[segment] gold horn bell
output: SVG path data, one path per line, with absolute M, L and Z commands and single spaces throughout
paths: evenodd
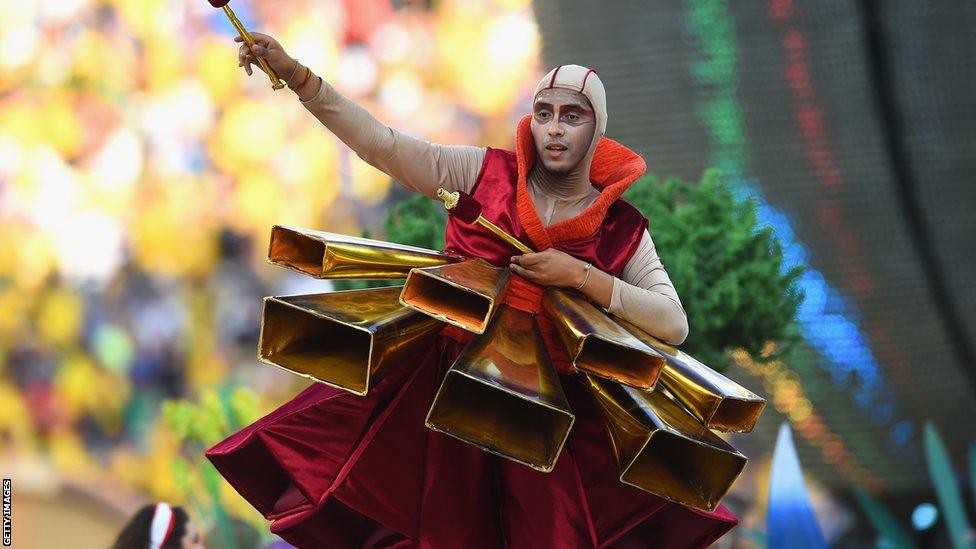
M 302 376 L 364 396 L 372 384 L 392 366 L 416 351 L 444 325 L 438 321 L 398 304 L 399 287 L 389 287 L 315 294 L 265 298 L 259 345 L 259 360 Z
M 764 399 L 723 375 L 715 371 L 688 354 L 655 338 L 626 321 L 618 318 L 618 322 L 646 344 L 662 354 L 667 362 L 662 371 L 660 381 L 676 399 L 682 404 L 700 421 L 709 428 L 725 432 L 751 432 L 759 418 L 766 404 Z
M 712 512 L 746 464 L 746 458 L 699 422 L 678 404 L 660 390 L 642 391 L 593 376 L 588 376 L 592 391 L 604 415 L 620 471 L 621 481 L 670 500 Z
M 506 269 L 496 268 L 480 258 L 456 263 L 433 267 L 412 269 L 408 275 L 399 298 L 401 303 L 418 311 L 477 334 L 484 332 L 495 310 L 500 296 L 508 286 L 510 272 Z
M 555 370 L 546 352 L 542 337 L 532 315 L 502 305 L 485 333 L 468 344 L 447 372 L 426 419 L 427 426 L 493 453 L 545 472 L 552 470 L 575 420 Z
M 281 266 L 321 279 L 404 279 L 412 268 L 442 265 L 458 261 L 454 257 L 432 250 L 399 244 L 289 226 L 275 225 L 272 229 L 268 257 L 270 263 Z
M 545 291 L 543 307 L 555 324 L 560 337 L 575 367 L 586 372 L 645 390 L 653 388 L 666 361 L 663 356 L 614 322 L 590 303 L 581 297 L 562 290 L 550 288 Z

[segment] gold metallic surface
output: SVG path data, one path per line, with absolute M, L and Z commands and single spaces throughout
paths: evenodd
M 456 191 L 454 192 L 449 192 L 443 188 L 438 188 L 436 191 L 437 196 L 443 201 L 446 209 L 451 210 L 457 206 L 460 198 L 460 193 Z
M 550 287 L 545 292 L 543 307 L 556 326 L 562 341 L 575 367 L 583 371 L 642 389 L 653 388 L 665 364 L 662 355 L 639 340 L 578 294 Z
M 484 217 L 480 215 L 474 222 L 490 231 L 497 237 L 511 245 L 523 253 L 533 253 L 532 249 Z M 446 209 L 451 210 L 455 208 L 460 200 L 460 193 L 457 191 L 453 192 L 449 192 L 442 188 L 438 188 L 436 191 L 437 196 L 443 201 Z
M 387 242 L 295 227 L 275 225 L 272 230 L 268 256 L 268 262 L 322 279 L 370 279 L 405 278 L 412 268 L 442 265 L 458 261 L 454 257 L 432 250 Z
M 764 399 L 723 375 L 713 370 L 688 354 L 655 338 L 633 325 L 621 319 L 616 319 L 619 324 L 627 329 L 639 339 L 662 354 L 667 362 L 662 371 L 660 381 L 676 399 L 680 402 L 696 417 L 709 428 L 725 432 L 748 432 L 752 431 L 766 404 Z
M 594 376 L 588 376 L 592 391 L 604 413 L 604 417 L 621 473 L 620 480 L 666 499 L 708 511 L 713 511 L 744 467 L 748 459 L 705 427 L 661 390 L 642 391 Z
M 479 258 L 452 264 L 411 270 L 399 298 L 401 304 L 438 319 L 478 334 L 484 332 L 509 281 L 510 273 L 507 269 L 496 268 Z
M 513 236 L 503 230 L 482 216 L 479 215 L 475 222 L 483 227 L 487 229 L 499 238 L 511 245 L 523 253 L 532 253 L 533 250 Z
M 223 10 L 239 33 L 245 43 L 249 46 L 253 46 L 255 42 L 250 34 L 230 7 L 229 4 L 224 4 Z M 263 57 L 256 57 L 262 68 L 268 75 L 272 82 L 272 86 L 275 90 L 283 88 L 285 85 Z
M 397 302 L 400 287 L 390 287 L 314 294 L 265 298 L 260 337 L 258 358 L 262 361 L 316 381 L 362 395 L 393 365 L 424 347 L 443 326 L 441 322 L 404 307 Z
M 445 376 L 426 419 L 427 426 L 493 453 L 544 472 L 551 471 L 567 438 L 575 418 L 569 407 L 557 374 L 548 357 L 542 337 L 532 315 L 502 305 L 485 334 L 475 339 L 464 349 Z

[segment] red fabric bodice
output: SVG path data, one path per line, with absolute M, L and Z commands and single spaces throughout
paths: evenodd
M 544 227 L 527 192 L 526 177 L 535 159 L 535 150 L 529 128 L 530 118 L 526 116 L 519 124 L 515 152 L 489 148 L 479 176 L 471 194 L 483 205 L 482 216 L 538 251 L 553 247 L 592 264 L 596 268 L 618 277 L 637 249 L 649 221 L 636 209 L 618 196 L 646 170 L 643 159 L 625 147 L 604 137 L 598 145 L 591 168 L 590 180 L 601 190 L 601 196 L 583 212 L 575 217 Z M 498 267 L 508 267 L 511 256 L 521 253 L 478 225 L 469 225 L 449 216 L 445 237 L 445 252 L 469 258 L 481 258 Z M 512 273 L 510 284 L 501 301 L 516 309 L 535 314 L 541 312 L 541 299 L 545 288 Z M 566 374 L 574 371 L 549 319 L 543 314 L 536 317 L 557 371 Z M 463 344 L 473 336 L 459 329 L 447 328 L 444 333 Z

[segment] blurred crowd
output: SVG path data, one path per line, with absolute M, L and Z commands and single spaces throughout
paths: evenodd
M 327 282 L 308 281 L 263 264 L 271 225 L 280 223 L 354 234 L 376 226 L 393 195 L 389 178 L 363 163 L 306 113 L 289 90 L 273 91 L 262 72 L 248 78 L 237 66 L 233 28 L 223 13 L 202 0 L 0 0 L 0 293 L 0 459 L 30 456 L 66 476 L 106 474 L 148 497 L 184 501 L 187 495 L 171 482 L 174 455 L 193 459 L 178 431 L 161 420 L 161 402 L 177 399 L 193 402 L 231 386 L 257 416 L 289 396 L 297 384 L 281 371 L 258 364 L 255 357 L 262 296 L 327 290 Z M 248 28 L 275 35 L 288 51 L 391 126 L 435 142 L 503 145 L 512 142 L 512 131 L 538 75 L 538 37 L 528 0 L 410 2 L 383 0 L 233 0 L 230 4 Z

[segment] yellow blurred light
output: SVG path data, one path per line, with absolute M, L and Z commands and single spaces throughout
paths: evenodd
M 3 128 L 3 133 L 12 137 L 23 144 L 35 144 L 41 140 L 42 130 L 36 122 L 37 118 L 42 115 L 32 105 L 22 102 L 10 102 L 6 104 L 0 103 L 0 128 Z
M 812 407 L 810 401 L 803 397 L 801 397 L 795 401 L 789 411 L 790 419 L 795 423 L 802 422 L 809 418 L 812 410 Z
M 204 40 L 195 56 L 196 65 L 195 70 L 197 79 L 201 82 L 215 103 L 224 104 L 240 94 L 241 84 L 245 75 L 241 68 L 237 66 L 237 44 L 228 39 L 219 39 L 215 37 L 211 37 Z
M 256 170 L 240 177 L 234 197 L 234 203 L 233 214 L 228 221 L 236 228 L 249 232 L 270 226 L 280 220 L 281 211 L 284 205 L 282 190 L 274 177 L 264 170 Z
M 499 8 L 503 10 L 516 10 L 523 9 L 521 10 L 529 9 L 532 0 L 493 0 L 493 3 Z
M 82 142 L 82 126 L 75 113 L 72 95 L 68 92 L 61 91 L 50 96 L 41 106 L 41 117 L 33 122 L 40 125 L 42 130 L 42 140 L 48 144 L 64 158 L 69 159 L 73 158 L 79 150 Z
M 64 347 L 76 342 L 79 336 L 82 322 L 82 304 L 79 297 L 64 288 L 55 288 L 50 290 L 41 297 L 37 315 L 37 329 L 39 339 L 46 344 L 55 347 Z
M 165 34 L 153 34 L 152 37 L 145 39 L 141 59 L 141 65 L 144 71 L 146 89 L 151 92 L 159 92 L 170 86 L 175 82 L 180 81 L 184 74 L 182 44 L 177 40 L 175 35 Z
M 96 367 L 87 356 L 75 353 L 64 360 L 59 366 L 54 382 L 60 400 L 63 405 L 70 413 L 74 417 L 97 406 L 101 396 L 98 392 L 93 390 L 96 384 L 99 373 Z
M 49 454 L 57 469 L 71 475 L 82 475 L 91 473 L 91 464 L 89 456 L 80 437 L 76 432 L 67 430 L 60 430 L 50 436 L 47 441 Z
M 150 271 L 170 275 L 188 275 L 205 273 L 212 268 L 217 253 L 215 232 L 218 219 L 215 212 L 210 211 L 218 202 L 212 187 L 197 179 L 176 178 L 146 186 L 137 203 L 140 207 L 131 230 L 135 255 L 140 264 Z
M 484 17 L 473 17 L 469 15 L 446 13 L 440 20 L 436 30 L 437 50 L 441 57 L 446 79 L 457 86 L 458 100 L 475 111 L 489 115 L 497 115 L 509 108 L 535 69 L 534 62 L 537 56 L 538 46 L 537 32 L 534 25 L 526 16 Z
M 129 27 L 136 36 L 143 39 L 167 29 L 172 18 L 167 7 L 166 0 L 140 0 L 134 2 L 130 0 L 108 0 L 114 7 L 120 17 Z
M 30 231 L 21 235 L 16 242 L 16 256 L 18 260 L 17 267 L 13 272 L 16 286 L 26 289 L 37 288 L 42 285 L 46 277 L 53 269 L 55 262 L 54 248 L 48 234 L 38 231 Z
M 271 159 L 284 144 L 286 137 L 286 126 L 281 113 L 268 103 L 244 99 L 235 102 L 228 106 L 216 129 L 216 135 L 211 144 L 211 154 L 216 164 L 227 172 L 238 175 L 244 175 Z
M 0 311 L 4 311 L 0 316 L 0 348 L 7 346 L 14 340 L 19 338 L 29 323 L 26 316 L 32 304 L 31 293 L 9 284 L 6 288 L 0 289 Z M 0 253 L 3 253 L 4 244 L 0 241 Z
M 4 382 L 0 382 L 0 400 L 3 404 L 0 408 L 0 431 L 10 434 L 14 447 L 22 447 L 32 440 L 32 418 L 26 402 L 17 386 Z
M 381 201 L 388 193 L 391 180 L 388 175 L 374 168 L 354 154 L 350 154 L 351 171 L 350 176 L 352 187 L 352 194 L 359 200 L 367 204 L 375 204 Z
M 279 38 L 280 42 L 285 44 L 290 55 L 294 58 L 299 59 L 302 64 L 310 68 L 316 73 L 328 79 L 337 72 L 339 57 L 337 37 L 341 31 L 341 21 L 323 11 L 317 10 L 310 10 L 306 16 L 295 20 L 288 26 Z M 268 80 L 265 76 L 262 85 Z

